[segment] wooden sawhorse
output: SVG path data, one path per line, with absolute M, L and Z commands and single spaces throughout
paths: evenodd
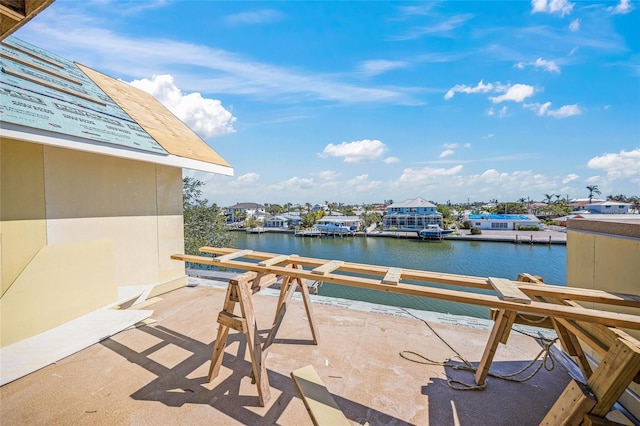
M 552 317 L 538 326 L 555 329 L 564 351 L 574 359 L 586 379 L 585 384 L 572 380 L 540 424 L 550 426 L 607 424 L 606 415 L 632 382 L 640 383 L 640 342 L 621 330 L 599 324 Z M 484 385 L 491 363 L 499 343 L 506 343 L 513 324 L 517 321 L 518 312 L 514 310 L 498 309 L 495 318 L 495 322 L 488 342 L 475 375 L 476 385 Z M 527 304 L 528 297 L 508 283 L 498 279 L 488 279 L 501 281 L 491 283 L 502 296 L 514 297 L 514 301 Z M 593 370 L 582 348 L 580 341 L 602 357 L 597 369 Z M 581 306 L 571 300 L 537 296 L 537 298 L 546 302 L 575 307 Z M 544 285 L 542 280 L 527 274 L 520 274 L 517 281 Z
M 213 350 L 208 378 L 209 383 L 218 376 L 225 348 L 227 344 L 229 328 L 245 334 L 252 364 L 252 379 L 257 385 L 260 404 L 264 407 L 271 397 L 268 378 L 265 363 L 269 349 L 275 338 L 283 319 L 290 301 L 297 287 L 300 288 L 314 344 L 318 344 L 318 328 L 313 315 L 308 289 L 305 282 L 301 278 L 283 277 L 282 284 L 278 300 L 273 324 L 264 342 L 261 344 L 251 296 L 262 289 L 275 283 L 279 278 L 274 274 L 261 274 L 251 271 L 236 276 L 229 281 L 223 308 L 218 317 L 219 328 Z M 241 316 L 233 314 L 237 302 L 241 307 Z M 300 265 L 290 264 L 289 267 L 300 269 Z

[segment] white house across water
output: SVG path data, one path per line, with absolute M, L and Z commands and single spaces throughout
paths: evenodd
M 407 200 L 403 202 L 394 203 L 388 206 L 386 215 L 383 218 L 383 229 L 386 231 L 418 231 L 425 228 L 431 224 L 436 224 L 443 227 L 443 215 L 437 211 L 436 205 L 421 198 L 416 198 Z
M 520 227 L 527 226 L 534 226 L 540 229 L 542 225 L 539 219 L 535 215 L 513 214 L 470 214 L 468 217 L 472 227 L 489 230 L 516 230 Z

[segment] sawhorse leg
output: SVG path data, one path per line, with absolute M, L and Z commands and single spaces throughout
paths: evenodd
M 512 326 L 515 320 L 517 313 L 516 311 L 501 309 L 498 312 L 490 337 L 476 372 L 475 377 L 476 385 L 483 386 L 489 373 L 489 370 L 499 343 L 506 343 Z
M 251 298 L 252 294 L 251 282 L 257 276 L 252 271 L 234 277 L 229 281 L 224 306 L 218 317 L 219 328 L 212 355 L 212 359 L 208 378 L 210 382 L 218 375 L 227 341 L 229 327 L 245 334 L 252 364 L 252 373 L 257 385 L 260 404 L 264 407 L 271 397 L 267 373 L 262 353 L 262 348 L 259 337 L 257 324 Z M 236 301 L 240 304 L 242 315 L 240 318 L 233 314 Z
M 263 350 L 266 354 L 275 337 L 283 319 L 290 301 L 295 291 L 296 287 L 300 288 L 304 305 L 312 336 L 313 343 L 317 345 L 319 338 L 319 330 L 313 314 L 312 306 L 308 289 L 305 282 L 300 278 L 285 277 L 282 284 L 273 324 L 263 346 Z M 296 269 L 301 269 L 301 265 L 292 265 Z

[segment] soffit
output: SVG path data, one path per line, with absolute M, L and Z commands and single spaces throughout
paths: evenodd
M 7 37 L 51 4 L 55 0 L 0 0 L 0 41 Z

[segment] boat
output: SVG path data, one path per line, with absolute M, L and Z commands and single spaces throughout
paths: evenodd
M 321 221 L 316 223 L 315 228 L 319 230 L 322 234 L 335 235 L 352 235 L 356 232 L 356 227 L 347 225 L 343 223 L 339 222 L 332 222 L 324 223 Z
M 424 228 L 418 232 L 418 236 L 422 239 L 442 239 L 442 237 L 450 234 L 455 231 L 452 229 L 445 229 L 441 228 L 438 224 L 430 224 L 425 228 Z

